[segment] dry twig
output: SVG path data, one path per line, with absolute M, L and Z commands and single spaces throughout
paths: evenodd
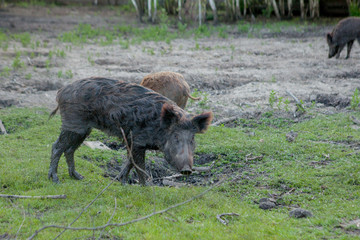
M 215 126 L 219 126 L 219 125 L 231 122 L 237 119 L 239 117 L 233 116 L 235 117 L 224 118 L 219 120 L 212 124 L 210 125 Z
M 258 160 L 259 160 L 263 159 L 263 155 L 251 157 L 252 155 L 252 153 L 248 154 L 245 156 L 245 161 Z
M 151 178 L 147 172 L 143 169 L 138 166 L 135 162 L 132 154 L 132 145 L 130 148 L 126 137 L 126 136 L 124 132 L 123 128 L 120 127 L 120 129 L 122 133 L 125 143 L 126 146 L 129 154 L 129 158 L 134 166 L 135 166 L 135 168 L 142 172 L 149 178 Z
M 239 214 L 235 213 L 222 213 L 224 214 L 220 214 L 215 217 L 223 224 L 226 225 L 230 222 L 226 219 L 222 219 L 223 216 L 240 216 Z
M 352 116 L 354 115 L 350 116 L 351 121 L 352 120 L 354 124 L 359 125 L 360 125 L 360 121 L 354 116 Z
M 17 239 L 19 233 L 22 227 L 24 222 L 25 222 L 26 217 L 26 213 L 24 209 L 23 210 L 23 216 L 24 214 L 23 220 L 16 234 L 15 239 Z
M 28 239 L 29 240 L 33 239 L 42 231 L 49 228 L 57 228 L 67 230 L 88 230 L 92 231 L 97 230 L 101 230 L 111 226 L 116 226 L 118 227 L 127 225 L 141 221 L 145 220 L 154 216 L 160 214 L 164 213 L 170 210 L 178 207 L 188 203 L 196 199 L 201 197 L 216 187 L 220 185 L 230 178 L 230 177 L 221 180 L 205 190 L 199 194 L 187 200 L 173 205 L 165 209 L 157 211 L 142 217 L 125 222 L 121 223 L 109 223 L 101 226 L 95 227 L 71 227 L 56 225 L 50 225 L 44 226 L 41 228 L 35 231 Z
M 305 109 L 302 104 L 298 99 L 292 92 L 288 91 L 285 92 L 288 94 L 295 100 L 296 104 L 296 105 L 300 111 L 305 112 Z M 295 114 L 294 112 L 294 116 L 296 116 Z
M 52 195 L 36 196 L 32 196 L 16 195 L 12 195 L 0 194 L 0 197 L 5 198 L 14 198 L 31 199 L 66 199 L 67 196 L 65 195 Z

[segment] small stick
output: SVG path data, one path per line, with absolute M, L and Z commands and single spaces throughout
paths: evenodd
M 223 224 L 226 225 L 230 222 L 226 219 L 222 219 L 223 216 L 240 216 L 239 214 L 235 213 L 222 213 L 224 214 L 220 214 L 215 217 Z
M 151 178 L 147 172 L 143 169 L 138 166 L 135 162 L 132 154 L 132 145 L 130 148 L 126 137 L 126 136 L 124 132 L 123 128 L 120 127 L 121 132 L 123 136 L 129 155 L 129 159 L 130 157 L 131 162 L 135 167 L 137 169 L 144 173 L 148 178 Z
M 251 154 L 247 154 L 245 157 L 245 161 L 256 160 L 261 159 L 259 160 L 263 159 L 263 155 L 251 157 L 249 157 L 253 155 L 250 153 Z
M 193 167 L 193 171 L 194 170 L 198 172 L 208 172 L 212 169 L 211 168 L 210 166 L 206 167 Z
M 7 132 L 1 120 L 0 121 L 0 133 L 6 135 L 7 133 Z
M 218 121 L 210 125 L 215 126 L 216 126 L 226 123 L 236 120 L 238 117 L 234 116 L 234 117 L 225 118 Z
M 7 198 L 16 198 L 29 199 L 33 199 L 31 198 L 36 199 L 66 199 L 66 195 L 53 195 L 37 196 L 32 196 L 16 195 L 12 195 L 0 194 L 0 197 Z
M 294 94 L 287 90 L 286 93 L 290 95 L 295 101 L 296 102 L 296 106 L 302 111 L 305 112 L 305 110 L 301 103 L 298 99 Z
M 352 115 L 351 117 L 350 115 L 350 117 L 354 124 L 360 125 L 360 121 L 356 118 L 354 118 L 356 117 Z
M 180 173 L 177 174 L 169 176 L 163 178 L 164 180 L 167 179 L 165 180 L 170 180 L 174 178 L 182 177 L 184 175 Z
M 17 237 L 25 221 L 26 217 L 26 213 L 24 209 L 23 210 L 23 220 L 19 228 L 15 237 L 16 240 L 17 238 Z

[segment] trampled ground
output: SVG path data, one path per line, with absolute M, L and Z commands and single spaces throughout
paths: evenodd
M 256 116 L 268 110 L 270 93 L 273 89 L 276 98 L 281 98 L 279 108 L 294 111 L 294 101 L 285 91 L 290 91 L 299 99 L 307 103 L 315 101 L 329 105 L 338 105 L 337 98 L 350 98 L 354 92 L 355 88 L 360 86 L 359 72 L 360 66 L 360 48 L 356 43 L 350 59 L 344 60 L 345 50 L 339 60 L 326 58 L 328 49 L 324 36 L 335 24 L 324 21 L 317 24 L 309 22 L 279 22 L 265 23 L 259 20 L 253 24 L 243 22 L 237 25 L 220 26 L 215 29 L 209 24 L 202 34 L 189 34 L 184 38 L 169 39 L 164 37 L 163 41 L 144 41 L 156 37 L 141 36 L 143 41 L 139 42 L 139 33 L 119 30 L 119 34 L 111 39 L 104 33 L 91 39 L 89 31 L 103 27 L 111 31 L 116 26 L 132 26 L 139 29 L 149 28 L 149 24 L 138 24 L 134 15 L 107 8 L 86 7 L 82 8 L 68 7 L 30 7 L 26 8 L 9 7 L 0 13 L 0 27 L 10 34 L 29 32 L 31 36 L 30 44 L 22 44 L 21 36 L 16 40 L 12 37 L 0 50 L 0 69 L 3 73 L 0 78 L 0 107 L 15 106 L 43 106 L 50 108 L 56 107 L 55 96 L 58 88 L 78 79 L 94 76 L 103 76 L 138 83 L 148 73 L 160 71 L 175 71 L 183 74 L 193 90 L 197 88 L 204 99 L 198 104 L 189 104 L 188 111 L 200 111 L 203 107 L 215 111 L 216 119 L 232 116 Z M 89 39 L 84 43 L 77 42 L 65 34 L 79 27 L 80 23 L 91 24 L 90 30 L 83 27 L 78 34 L 84 33 Z M 186 34 L 187 29 L 183 33 L 172 24 L 166 29 L 181 36 Z M 24 65 L 15 70 L 13 66 L 17 53 L 19 62 Z M 334 94 L 328 99 L 324 99 L 318 94 Z M 157 35 L 155 30 L 148 35 Z M 211 37 L 204 37 L 208 32 Z M 284 103 L 288 98 L 291 103 Z M 316 106 L 322 108 L 322 104 Z

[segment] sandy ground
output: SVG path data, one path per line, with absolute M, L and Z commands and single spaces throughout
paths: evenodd
M 10 72 L 10 76 L 0 76 L 0 108 L 16 105 L 24 107 L 42 106 L 51 109 L 56 106 L 55 98 L 57 89 L 75 80 L 95 76 L 100 76 L 138 83 L 148 73 L 160 71 L 175 71 L 184 75 L 192 90 L 196 88 L 207 95 L 208 100 L 202 102 L 205 104 L 192 103 L 188 107 L 188 111 L 200 111 L 207 107 L 215 113 L 216 119 L 232 116 L 245 116 L 269 110 L 269 97 L 272 90 L 276 92 L 276 96 L 291 100 L 289 107 L 294 110 L 294 100 L 286 93 L 287 89 L 306 103 L 317 100 L 319 94 L 333 94 L 332 97 L 351 98 L 356 87 L 360 87 L 360 49 L 357 43 L 353 47 L 350 59 L 345 60 L 346 49 L 339 59 L 327 59 L 328 48 L 324 36 L 333 26 L 314 27 L 307 32 L 289 32 L 282 34 L 264 34 L 260 37 L 249 38 L 246 34 L 238 34 L 235 27 L 225 40 L 216 36 L 202 39 L 178 39 L 171 42 L 171 46 L 165 43 L 143 42 L 124 49 L 118 44 L 103 46 L 91 43 L 80 46 L 60 42 L 56 39 L 60 33 L 71 30 L 80 23 L 90 23 L 94 26 L 109 26 L 122 23 L 136 24 L 136 17 L 132 15 L 124 15 L 106 8 L 100 11 L 96 8 L 65 8 L 55 7 L 47 9 L 34 7 L 29 8 L 9 7 L 0 12 L 0 27 L 12 33 L 30 32 L 33 40 L 42 43 L 35 49 L 22 47 L 20 43 L 11 41 L 7 50 L 0 49 L 0 73 L 6 66 L 11 67 L 17 51 L 22 51 L 21 60 L 25 63 L 26 68 Z M 53 56 L 50 67 L 45 67 L 49 50 L 65 50 L 66 58 Z M 57 76 L 59 71 L 71 71 L 72 77 L 66 78 Z M 317 107 L 322 108 L 322 104 L 318 102 Z M 334 112 L 340 108 L 333 108 Z M 27 77 L 31 73 L 31 78 Z

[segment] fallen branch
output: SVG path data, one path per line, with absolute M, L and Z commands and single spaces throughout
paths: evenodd
M 220 185 L 230 178 L 230 177 L 221 180 L 205 190 L 199 194 L 183 202 L 178 203 L 171 206 L 165 209 L 157 211 L 142 217 L 125 222 L 121 223 L 108 223 L 104 225 L 96 227 L 71 227 L 56 225 L 50 225 L 44 226 L 38 230 L 35 231 L 34 234 L 29 237 L 28 240 L 34 239 L 40 232 L 46 229 L 51 228 L 55 228 L 67 230 L 88 230 L 92 231 L 97 230 L 101 230 L 111 226 L 115 226 L 118 227 L 127 225 L 141 221 L 145 220 L 154 216 L 160 214 L 164 213 L 172 209 L 179 207 L 201 197 L 216 187 Z
M 215 217 L 223 224 L 226 225 L 230 222 L 226 219 L 222 219 L 223 216 L 240 216 L 239 214 L 235 213 L 222 213 L 224 214 L 220 214 Z
M 235 117 L 235 116 L 233 117 L 225 118 L 218 121 L 210 125 L 214 126 L 217 126 L 223 124 L 228 123 L 237 119 L 239 117 Z
M 36 196 L 32 196 L 16 195 L 12 195 L 0 194 L 0 197 L 7 198 L 14 198 L 31 199 L 66 199 L 66 195 L 52 195 Z

